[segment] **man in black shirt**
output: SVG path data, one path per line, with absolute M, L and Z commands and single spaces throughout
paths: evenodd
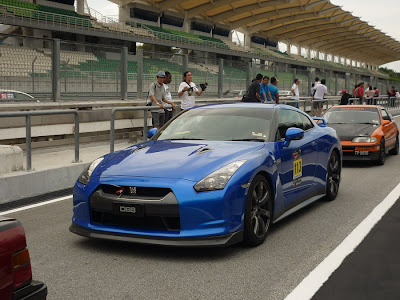
M 245 102 L 261 102 L 260 93 L 260 84 L 262 80 L 263 76 L 262 74 L 257 74 L 256 78 L 253 81 L 248 90 L 247 97 L 247 101 Z

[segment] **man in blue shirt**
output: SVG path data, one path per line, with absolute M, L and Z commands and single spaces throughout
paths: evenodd
M 260 94 L 261 102 L 267 102 L 268 95 L 271 99 L 271 94 L 270 94 L 268 89 L 269 77 L 264 75 L 263 80 L 260 84 Z
M 268 90 L 271 96 L 271 99 L 269 95 L 267 95 L 268 101 L 273 101 L 277 104 L 279 104 L 279 91 L 277 87 L 278 79 L 274 77 L 272 77 L 270 81 L 270 84 L 268 84 Z

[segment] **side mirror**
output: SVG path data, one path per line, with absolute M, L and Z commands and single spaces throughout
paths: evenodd
M 304 130 L 298 128 L 292 127 L 288 129 L 287 129 L 285 137 L 284 147 L 288 147 L 291 141 L 294 140 L 299 140 L 303 138 L 304 136 Z
M 326 127 L 327 123 L 326 119 L 324 118 L 316 117 L 311 118 L 316 122 L 318 126 L 322 127 Z
M 156 128 L 152 128 L 147 131 L 147 137 L 150 139 L 151 138 L 157 133 L 158 129 Z
M 382 122 L 382 126 L 384 126 L 389 124 L 392 122 L 389 120 L 383 120 Z

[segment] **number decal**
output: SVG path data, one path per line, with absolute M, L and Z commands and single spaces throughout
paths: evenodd
M 302 166 L 303 168 L 302 161 L 302 160 L 303 159 L 299 158 L 293 161 L 293 180 L 297 179 L 301 177 L 302 177 Z

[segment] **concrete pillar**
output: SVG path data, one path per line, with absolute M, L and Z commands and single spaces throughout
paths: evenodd
M 186 19 L 186 17 L 183 23 L 182 30 L 185 32 L 189 33 L 190 31 L 191 25 L 191 21 Z
M 85 52 L 86 48 L 85 50 L 85 44 L 84 46 L 85 40 L 85 36 L 83 35 L 78 34 L 76 35 L 77 41 L 78 42 L 83 44 L 77 44 L 76 46 L 76 50 L 81 52 Z
M 311 50 L 309 47 L 307 50 L 307 58 L 310 59 L 311 59 Z
M 320 58 L 320 51 L 317 50 L 316 57 L 317 60 L 321 59 Z
M 77 0 L 77 12 L 80 14 L 84 14 L 84 0 Z
M 219 65 L 218 82 L 218 97 L 221 98 L 223 94 L 223 88 L 224 66 L 224 59 L 219 59 Z
M 297 69 L 293 69 L 292 71 L 293 79 L 293 83 L 296 78 L 297 80 Z
M 349 92 L 350 90 L 350 78 L 351 74 L 349 73 L 345 73 L 345 87 Z
M 315 77 L 315 68 L 308 68 L 308 93 L 310 97 L 312 96 L 310 92 L 311 92 L 312 83 Z
M 246 73 L 246 89 L 248 89 L 251 83 L 251 75 L 252 63 L 250 60 L 247 64 Z
M 251 35 L 247 33 L 244 34 L 244 39 L 245 47 L 249 48 L 251 45 Z
M 143 49 L 138 49 L 137 52 L 136 57 L 137 55 L 137 97 L 138 99 L 142 99 L 143 87 Z
M 119 22 L 121 22 L 125 23 L 128 19 L 128 13 L 129 11 L 126 6 L 121 5 L 120 7 L 119 5 Z M 81 0 L 82 2 L 85 0 Z
M 182 63 L 184 72 L 188 71 L 189 56 L 188 54 L 184 54 L 182 58 L 183 59 Z
M 120 83 L 121 87 L 121 100 L 128 100 L 128 47 L 122 47 L 121 52 L 121 79 Z
M 335 74 L 335 95 L 334 93 L 335 97 L 337 95 L 339 90 L 338 83 L 338 74 Z
M 291 53 L 291 46 L 289 42 L 284 43 L 286 44 L 287 48 L 286 52 L 289 54 Z
M 54 102 L 56 102 L 60 100 L 60 87 L 61 89 L 60 80 L 60 39 L 53 39 L 52 56 L 52 97 Z
M 279 67 L 276 63 L 274 70 L 274 75 L 277 79 L 279 75 Z M 286 65 L 287 67 L 287 64 Z

